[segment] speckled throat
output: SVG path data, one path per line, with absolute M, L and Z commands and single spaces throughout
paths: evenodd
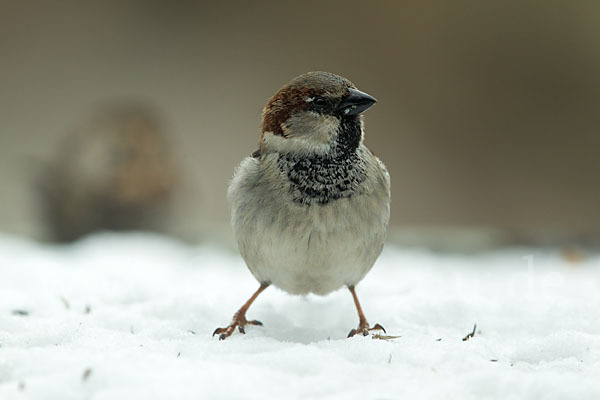
M 336 142 L 330 153 L 324 155 L 304 156 L 285 154 L 279 155 L 279 166 L 281 171 L 286 173 L 291 185 L 291 193 L 294 202 L 305 205 L 319 204 L 323 205 L 337 199 L 349 197 L 355 194 L 366 177 L 366 172 L 363 160 L 360 155 L 361 127 L 359 118 L 355 118 L 348 120 L 342 119 Z

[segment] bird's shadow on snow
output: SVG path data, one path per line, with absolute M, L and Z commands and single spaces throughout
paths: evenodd
M 260 335 L 279 341 L 306 344 L 329 340 L 346 338 L 349 331 L 357 326 L 358 320 L 352 305 L 343 303 L 351 303 L 342 295 L 337 293 L 325 298 L 311 295 L 304 297 L 288 296 L 275 303 L 269 303 L 257 310 L 264 325 L 261 329 Z

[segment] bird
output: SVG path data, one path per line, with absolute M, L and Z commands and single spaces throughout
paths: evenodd
M 228 188 L 227 197 L 231 207 L 231 225 L 241 255 L 249 269 L 261 286 L 234 315 L 230 325 L 216 329 L 213 334 L 224 340 L 237 329 L 244 334 L 247 325 L 263 325 L 259 320 L 246 320 L 246 312 L 257 297 L 271 285 L 293 295 L 326 295 L 345 286 L 351 293 L 359 318 L 358 326 L 349 332 L 348 336 L 367 335 L 374 330 L 386 331 L 380 324 L 369 325 L 356 295 L 356 286 L 372 268 L 383 248 L 390 215 L 390 176 L 385 166 L 364 144 L 364 125 L 362 113 L 376 103 L 375 97 L 359 90 L 350 80 L 332 73 L 317 71 L 303 74 L 293 79 L 274 94 L 263 109 L 259 149 L 243 160 L 236 170 Z
M 72 242 L 87 234 L 103 230 L 123 231 L 136 230 L 166 231 L 172 200 L 180 189 L 179 183 L 180 175 L 176 152 L 168 140 L 170 132 L 166 129 L 160 110 L 143 102 L 124 100 L 105 103 L 78 127 L 65 135 L 52 159 L 46 162 L 35 182 L 41 211 L 51 240 L 58 242 Z

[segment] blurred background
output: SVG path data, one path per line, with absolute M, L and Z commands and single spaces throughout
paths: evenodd
M 0 231 L 47 240 L 69 241 L 97 229 L 152 229 L 196 242 L 209 238 L 229 238 L 226 185 L 239 161 L 256 149 L 262 108 L 270 96 L 291 78 L 310 70 L 324 70 L 343 75 L 380 101 L 366 113 L 366 144 L 385 162 L 392 176 L 393 194 L 391 239 L 400 243 L 460 249 L 507 244 L 594 245 L 600 237 L 600 2 L 594 1 L 433 1 L 258 2 L 251 1 L 191 2 L 116 1 L 86 2 L 1 1 L 0 10 Z

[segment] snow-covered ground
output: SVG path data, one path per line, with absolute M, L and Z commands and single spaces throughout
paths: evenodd
M 594 256 L 572 265 L 557 252 L 526 248 L 464 256 L 387 247 L 371 273 L 358 287 L 358 294 L 370 323 L 380 322 L 395 339 L 379 340 L 368 337 L 346 338 L 346 333 L 358 323 L 350 294 L 344 289 L 325 297 L 294 297 L 269 287 L 252 306 L 247 317 L 262 320 L 264 327 L 248 326 L 246 335 L 236 333 L 224 342 L 210 336 L 216 327 L 227 325 L 233 314 L 258 286 L 238 255 L 212 246 L 191 247 L 156 235 L 97 235 L 70 246 L 49 246 L 0 235 L 0 399 L 235 399 L 239 398 L 310 399 L 419 399 L 423 398 L 484 399 L 599 399 L 600 391 L 600 257 Z M 476 336 L 465 342 L 462 338 L 477 324 Z

